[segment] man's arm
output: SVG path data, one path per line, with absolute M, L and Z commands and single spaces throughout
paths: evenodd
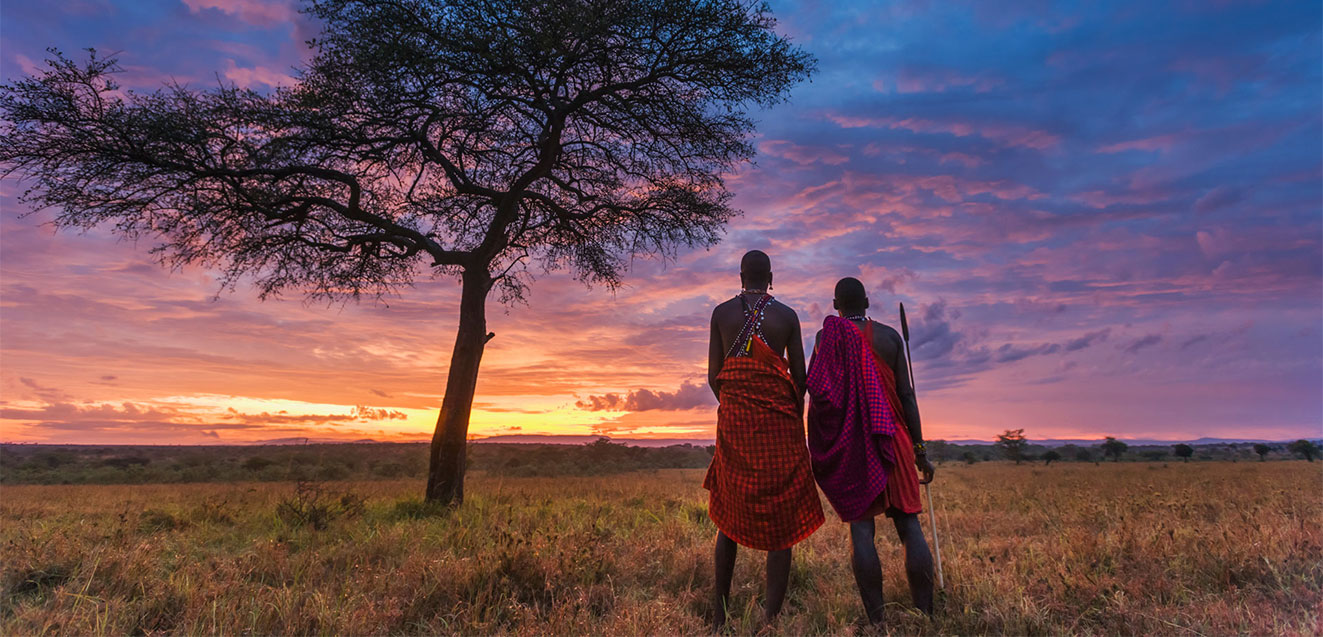
M 798 396 L 803 396 L 806 389 L 806 375 L 805 360 L 800 323 L 796 312 L 788 308 L 791 320 L 791 332 L 787 346 L 787 357 L 792 378 Z
M 913 443 L 917 446 L 924 442 L 917 403 L 905 351 L 905 343 L 902 337 L 893 330 L 888 330 L 894 341 L 896 353 L 892 362 L 893 373 L 896 380 L 896 390 L 904 411 L 904 418 Z M 915 463 L 922 473 L 920 484 L 928 484 L 934 479 L 935 469 L 926 456 L 926 452 L 916 449 Z
M 896 390 L 904 411 L 903 417 L 905 421 L 912 440 L 916 444 L 924 441 L 917 402 L 910 375 L 905 354 L 905 344 L 902 338 L 892 330 L 888 330 L 896 341 L 895 354 L 892 363 L 892 368 L 896 383 Z
M 720 392 L 719 382 L 717 378 L 720 373 L 724 359 L 723 344 L 717 322 L 717 310 L 714 308 L 710 324 L 709 354 L 708 361 L 708 378 L 710 388 L 719 401 Z

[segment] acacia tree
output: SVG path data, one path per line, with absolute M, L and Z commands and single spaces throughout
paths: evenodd
M 1303 455 L 1309 462 L 1313 462 L 1314 457 L 1319 455 L 1319 448 L 1316 444 L 1309 440 L 1301 439 L 1287 445 L 1288 450 L 1293 453 Z
M 998 434 L 995 445 L 1000 448 L 1005 456 L 1009 459 L 1014 460 L 1017 465 L 1022 462 L 1027 446 L 1027 441 L 1023 433 L 1025 429 L 1017 429 L 1015 430 L 1005 430 L 1002 434 Z
M 1192 457 L 1194 450 L 1189 444 L 1180 443 L 1173 446 L 1174 453 L 1177 457 L 1181 457 L 1186 462 L 1188 462 L 1190 457 Z
M 1107 436 L 1101 446 L 1104 457 L 1112 457 L 1115 462 L 1119 462 L 1120 457 L 1128 450 L 1128 444 L 1111 436 Z
M 570 270 L 585 282 L 616 286 L 634 254 L 673 257 L 677 248 L 713 245 L 735 211 L 721 176 L 753 157 L 751 108 L 774 105 L 813 70 L 814 58 L 777 34 L 767 6 L 738 0 L 313 0 L 303 8 L 324 25 L 293 85 L 264 95 L 228 84 L 201 91 L 174 83 L 148 95 L 122 91 L 115 85 L 116 61 L 92 54 L 80 63 L 54 51 L 45 72 L 0 87 L 0 161 L 29 182 L 24 201 L 57 210 L 56 227 L 87 228 L 108 222 L 123 236 L 158 238 L 154 253 L 166 265 L 199 264 L 221 270 L 226 289 L 243 277 L 256 282 L 263 298 L 293 289 L 319 299 L 346 300 L 395 292 L 422 274 L 458 278 L 461 288 L 457 334 L 430 456 L 426 498 L 451 503 L 462 502 L 467 426 L 487 333 L 484 306 L 494 288 L 503 302 L 522 300 L 532 267 Z

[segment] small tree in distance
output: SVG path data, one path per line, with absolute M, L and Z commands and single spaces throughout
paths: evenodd
M 1101 446 L 1104 456 L 1113 458 L 1114 462 L 1119 462 L 1120 457 L 1125 453 L 1128 448 L 1126 443 L 1111 436 L 1107 436 Z
M 1175 456 L 1182 458 L 1184 462 L 1188 462 L 1190 457 L 1192 457 L 1194 450 L 1190 445 L 1181 443 L 1173 446 L 1173 452 Z
M 1027 441 L 1023 434 L 1024 429 L 1018 429 L 1014 430 L 1007 430 L 997 436 L 996 446 L 1001 449 L 1004 455 L 1009 459 L 1014 460 L 1016 464 L 1021 464 L 1027 447 Z
M 1314 458 L 1319 455 L 1319 447 L 1310 440 L 1301 439 L 1288 444 L 1288 450 L 1293 453 L 1301 455 L 1305 457 L 1308 462 L 1313 462 Z
M 1272 448 L 1268 445 L 1263 443 L 1254 443 L 1253 448 L 1254 452 L 1259 455 L 1261 461 L 1266 460 L 1266 455 L 1271 452 Z
M 1052 462 L 1060 460 L 1062 456 L 1058 451 L 1054 450 L 1047 450 L 1042 456 L 1043 459 L 1046 466 L 1050 466 Z
M 712 246 L 735 213 L 722 177 L 754 156 L 751 108 L 779 103 L 813 68 L 814 58 L 778 34 L 766 5 L 735 0 L 393 0 L 305 0 L 305 11 L 323 24 L 311 61 L 297 72 L 295 85 L 265 95 L 231 85 L 201 91 L 174 84 L 152 94 L 121 93 L 114 80 L 119 64 L 94 53 L 82 64 L 55 53 L 45 72 L 0 87 L 0 161 L 31 183 L 22 200 L 58 210 L 57 228 L 90 228 L 107 222 L 122 236 L 160 238 L 152 253 L 171 266 L 199 264 L 220 269 L 227 290 L 240 278 L 254 279 L 264 299 L 290 289 L 325 300 L 355 300 L 408 288 L 417 276 L 450 278 L 459 282 L 458 327 L 429 458 L 427 500 L 461 503 L 469 420 L 487 333 L 485 304 L 493 288 L 506 303 L 523 299 L 533 263 L 546 270 L 567 269 L 583 280 L 616 287 L 633 255 L 673 256 L 678 246 Z

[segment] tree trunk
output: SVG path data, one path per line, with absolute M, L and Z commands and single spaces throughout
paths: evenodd
M 445 393 L 430 449 L 428 480 L 426 490 L 426 500 L 451 505 L 459 505 L 463 499 L 463 483 L 466 466 L 466 450 L 467 432 L 480 364 L 487 340 L 485 316 L 485 300 L 494 280 L 484 267 L 465 269 L 463 276 L 458 330 L 449 368 Z

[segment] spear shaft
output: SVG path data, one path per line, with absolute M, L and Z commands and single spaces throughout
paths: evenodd
M 944 589 L 944 578 L 942 566 L 940 547 L 940 540 L 938 536 L 937 525 L 931 492 L 929 484 L 924 484 L 924 490 L 929 504 L 930 524 L 933 533 L 939 588 Z M 907 369 L 912 392 L 916 395 L 913 369 L 909 343 L 910 338 L 908 324 L 903 303 L 899 303 L 899 311 L 906 356 Z

